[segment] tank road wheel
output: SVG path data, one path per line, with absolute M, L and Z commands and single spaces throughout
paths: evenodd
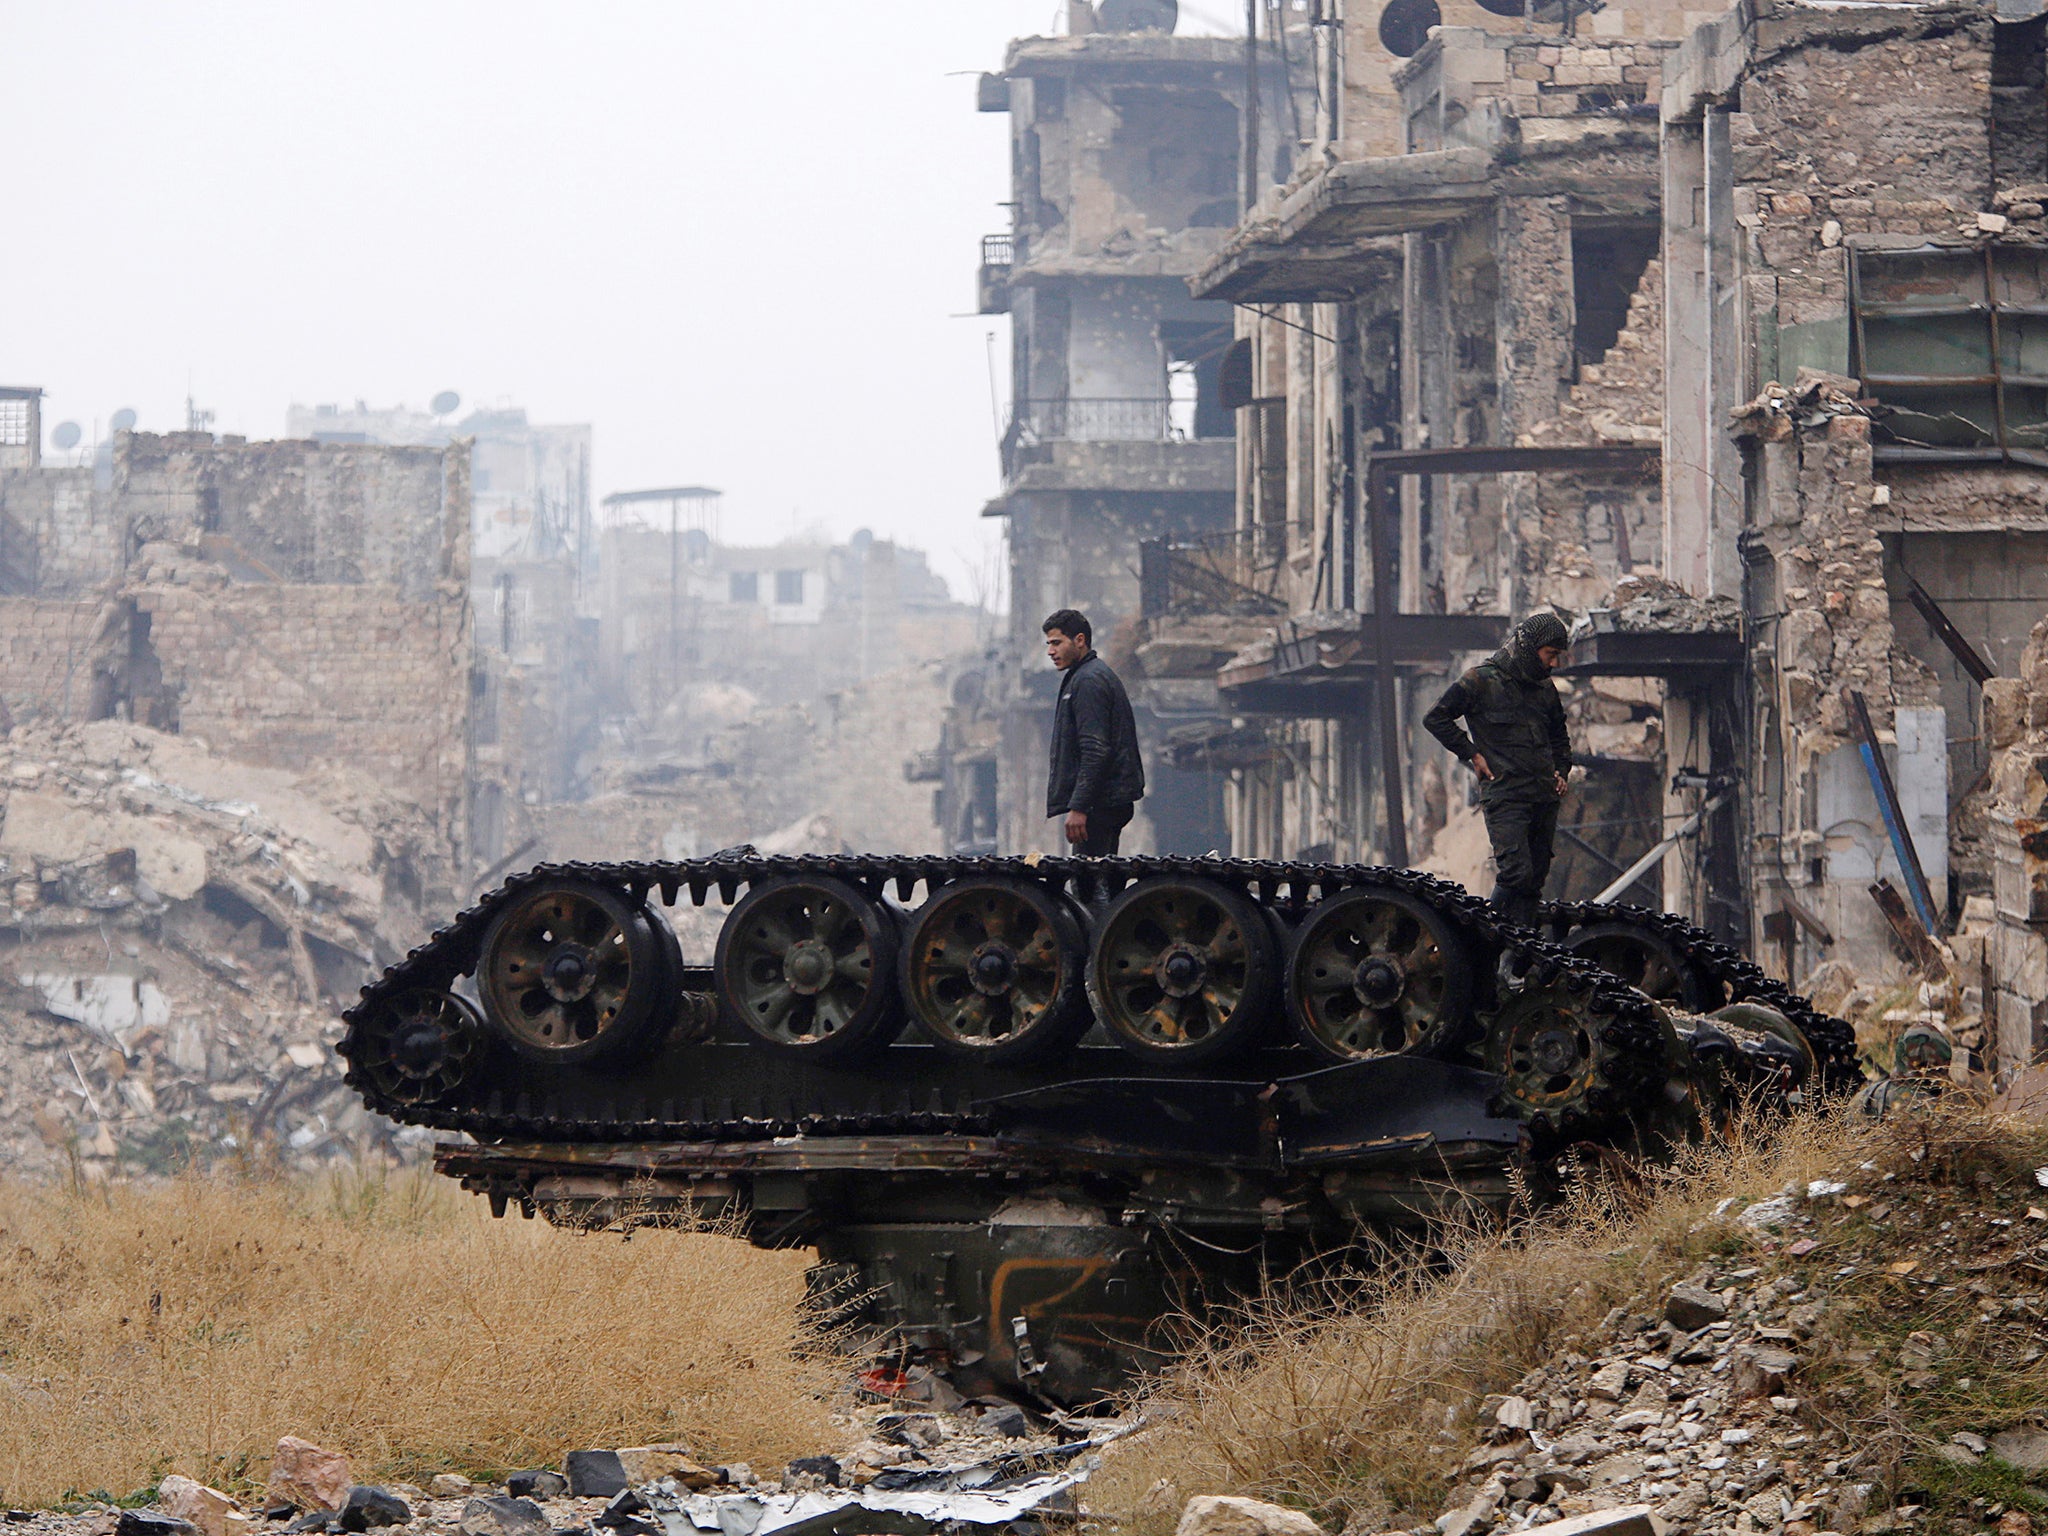
M 1254 1045 L 1267 1026 L 1275 979 L 1275 941 L 1262 913 L 1228 890 L 1203 880 L 1158 877 L 1137 882 L 1113 901 L 1102 916 L 1087 978 L 1095 1011 L 1120 1046 L 1141 1057 L 1207 1064 Z
M 1319 902 L 1294 933 L 1286 979 L 1289 1011 L 1306 1042 L 1324 1055 L 1345 1062 L 1398 1053 L 1435 1053 L 1466 1015 L 1472 994 L 1472 974 L 1451 925 L 1424 902 L 1403 891 L 1367 887 L 1342 891 Z
M 620 892 L 591 882 L 546 881 L 518 894 L 494 920 L 484 942 L 477 978 L 487 1020 L 517 1054 L 534 1061 L 582 1064 L 632 1055 L 652 1044 L 666 1026 L 672 1009 L 675 982 L 652 915 Z
M 1714 1005 L 1703 978 L 1675 944 L 1651 925 L 1620 919 L 1603 919 L 1576 929 L 1562 939 L 1564 945 L 1654 1000 L 1684 1012 L 1699 1013 Z
M 361 1025 L 350 1055 L 375 1092 L 399 1106 L 417 1107 L 444 1100 L 460 1085 L 476 1057 L 483 1022 L 473 1006 L 457 994 L 419 987 L 402 993 L 370 1012 Z
M 1651 1052 L 1656 1061 L 1640 1060 L 1628 1042 L 1628 1026 L 1615 1017 L 1593 1011 L 1594 996 L 1554 983 L 1526 987 L 1509 997 L 1490 1023 L 1483 1049 L 1487 1069 L 1502 1075 L 1504 1098 L 1533 1127 L 1560 1134 L 1605 1123 L 1637 1106 L 1627 1102 L 1630 1092 L 1657 1077 L 1651 1067 L 1662 1062 L 1661 1052 Z
M 757 885 L 737 904 L 721 929 L 715 959 L 717 985 L 723 1008 L 764 1044 L 827 1061 L 842 1061 L 887 1044 L 903 1024 L 894 982 L 897 942 L 894 918 L 883 905 L 846 882 L 823 876 L 791 876 Z
M 912 918 L 901 956 L 903 993 L 911 1015 L 938 1049 L 957 1057 L 1007 1065 L 1041 1059 L 1071 1047 L 1091 1021 L 1083 980 L 1088 948 L 1079 918 L 1063 897 L 1034 883 L 982 879 L 957 882 L 934 893 Z

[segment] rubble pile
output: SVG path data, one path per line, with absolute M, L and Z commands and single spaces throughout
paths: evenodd
M 368 1115 L 340 1080 L 338 1008 L 368 977 L 423 936 L 420 912 L 447 857 L 427 816 L 342 768 L 301 775 L 228 761 L 196 740 L 108 719 L 76 727 L 17 726 L 0 743 L 0 1004 L 7 1020 L 0 1052 L 0 1158 L 17 1171 L 76 1165 L 87 1175 L 157 1170 L 271 1137 L 294 1164 L 356 1154 L 366 1142 L 398 1146 L 397 1129 Z
M 2025 1536 L 2048 1505 L 2048 1333 L 2048 1187 L 1901 1177 L 1866 1164 L 1721 1214 L 1732 1219 L 1730 1254 L 1638 1305 L 1615 1308 L 1597 1330 L 1480 1407 L 1484 1441 L 1463 1461 L 1444 1515 L 1415 1536 L 1462 1536 L 1525 1529 L 1631 1505 L 1649 1505 L 1661 1530 L 1793 1535 L 1910 1529 L 1933 1507 L 2011 1536 Z M 1947 1475 L 1995 1471 L 1996 1480 Z
M 346 1456 L 291 1435 L 279 1440 L 267 1479 L 243 1498 L 175 1472 L 161 1479 L 149 1508 L 124 1510 L 103 1506 L 73 1515 L 9 1510 L 10 1525 L 55 1536 L 254 1536 L 258 1533 L 354 1533 L 377 1529 L 431 1536 L 690 1536 L 699 1531 L 727 1536 L 771 1536 L 775 1531 L 878 1530 L 907 1533 L 972 1526 L 1001 1527 L 1028 1516 L 1076 1509 L 1071 1491 L 1085 1480 L 1101 1447 L 1125 1429 L 1111 1420 L 1090 1421 L 1088 1433 L 1034 1426 L 1013 1404 L 962 1401 L 934 1382 L 944 1401 L 912 1407 L 885 1405 L 839 1416 L 852 1441 L 838 1453 L 797 1458 L 777 1476 L 762 1476 L 745 1463 L 718 1465 L 679 1443 L 568 1451 L 556 1467 L 519 1470 L 496 1482 L 444 1471 L 418 1484 L 359 1484 Z

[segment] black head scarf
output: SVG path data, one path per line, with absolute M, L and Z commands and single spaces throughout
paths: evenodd
M 1510 633 L 1505 643 L 1492 659 L 1502 668 L 1529 682 L 1539 681 L 1549 675 L 1537 656 L 1539 649 L 1546 647 L 1566 647 L 1569 643 L 1569 630 L 1556 614 L 1545 611 L 1533 614 L 1521 621 Z

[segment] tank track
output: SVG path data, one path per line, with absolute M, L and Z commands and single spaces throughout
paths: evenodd
M 1679 916 L 1630 905 L 1583 903 L 1546 903 L 1543 913 L 1543 932 L 1559 943 L 1568 944 L 1573 931 L 1596 922 L 1621 921 L 1652 931 L 1674 947 L 1717 995 L 1712 1006 L 1742 1002 L 1757 1002 L 1785 1014 L 1808 1040 L 1821 1066 L 1821 1088 L 1828 1093 L 1852 1093 L 1864 1084 L 1854 1029 L 1847 1021 L 1822 1012 L 1786 983 L 1765 973 L 1752 959 Z
M 789 876 L 830 877 L 907 904 L 916 890 L 977 877 L 1032 882 L 1087 903 L 1105 900 L 1135 881 L 1156 876 L 1194 878 L 1222 885 L 1283 916 L 1296 916 L 1330 893 L 1362 887 L 1398 890 L 1426 903 L 1452 925 L 1474 952 L 1519 986 L 1559 986 L 1596 1024 L 1606 1061 L 1591 1107 L 1604 1119 L 1653 1111 L 1670 1072 L 1670 1025 L 1658 1005 L 1556 942 L 1500 921 L 1490 904 L 1448 881 L 1419 871 L 1372 866 L 1160 856 L 1098 858 L 832 855 L 761 856 L 748 849 L 696 860 L 550 864 L 511 877 L 386 971 L 343 1016 L 348 1028 L 339 1050 L 351 1063 L 346 1079 L 372 1109 L 393 1119 L 489 1139 L 731 1141 L 798 1135 L 978 1134 L 988 1129 L 989 1118 L 971 1102 L 911 1104 L 905 1091 L 847 1113 L 822 1112 L 794 1103 L 732 1111 L 702 1104 L 613 1105 L 607 1113 L 565 1115 L 549 1101 L 549 1073 L 525 1073 L 518 1092 L 494 1092 L 480 1105 L 407 1104 L 384 1095 L 366 1071 L 366 1021 L 414 988 L 447 993 L 478 967 L 486 930 L 505 905 L 540 882 L 567 880 L 609 886 L 642 901 L 655 891 L 668 906 L 685 894 L 698 906 L 715 894 L 728 905 L 756 883 Z M 1477 1044 L 1478 1026 L 1469 1024 L 1457 1044 L 1463 1050 Z

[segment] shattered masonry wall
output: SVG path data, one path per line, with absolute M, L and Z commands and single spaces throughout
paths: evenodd
M 1899 711 L 1948 707 L 1947 736 L 1972 735 L 1929 664 L 1937 650 L 1921 624 L 1895 630 L 1896 594 L 1888 589 L 1884 538 L 1904 526 L 1935 532 L 1975 520 L 2001 473 L 1872 466 L 1870 423 L 1853 404 L 1850 368 L 1849 265 L 1853 248 L 1904 249 L 1932 241 L 1964 246 L 1982 240 L 1977 213 L 1992 206 L 1991 12 L 1973 4 L 1827 9 L 1766 3 L 1737 46 L 1754 49 L 1727 120 L 1748 372 L 1745 396 L 1771 385 L 1776 392 L 1746 409 L 1739 435 L 1750 444 L 1748 604 L 1768 645 L 1767 662 L 1755 669 L 1756 726 L 1748 772 L 1754 788 L 1754 918 L 1773 909 L 1769 889 L 1782 884 L 1836 931 L 1830 955 L 1876 971 L 1892 965 L 1890 941 L 1847 845 L 1855 818 L 1841 808 L 1851 743 L 1841 693 L 1846 686 L 1864 690 L 1881 733 L 1892 733 Z M 1984 875 L 1978 839 L 1953 834 L 1974 819 L 1965 808 L 1945 849 L 1965 892 Z M 1797 970 L 1825 957 L 1803 936 Z M 1692 369 L 1680 365 L 1673 387 L 1693 386 Z M 1866 828 L 1852 835 L 1882 850 L 1883 839 Z M 1949 795 L 1966 791 L 1950 760 Z M 1840 825 L 1827 825 L 1831 783 Z
M 436 581 L 451 574 L 451 547 L 467 570 L 467 504 L 458 533 L 446 505 L 448 466 L 456 451 L 438 448 L 288 441 L 249 443 L 230 437 L 217 442 L 207 433 L 127 434 L 117 446 L 114 496 L 136 543 L 184 537 L 190 532 L 226 540 L 236 554 L 260 565 L 275 581 L 313 584 L 386 583 L 415 601 L 431 597 Z
M 1841 12 L 1772 7 L 1759 34 L 1770 39 L 1770 54 L 1742 80 L 1739 111 L 1730 115 L 1735 220 L 1747 237 L 1746 300 L 1757 334 L 1758 375 L 1751 389 L 1774 377 L 1790 384 L 1798 363 L 1847 372 L 1847 246 L 1864 237 L 1889 246 L 1914 243 L 1907 237 L 1975 236 L 1974 214 L 1991 202 L 1990 96 L 1992 23 L 1987 12 L 1965 5 L 1941 3 L 1906 12 L 1887 7 L 1862 47 L 1842 46 L 1848 23 Z
M 112 507 L 95 494 L 92 468 L 0 471 L 0 592 L 17 595 L 32 593 L 46 597 L 81 593 L 101 586 L 119 573 L 125 556 L 122 526 Z
M 411 602 L 382 587 L 246 585 L 206 589 L 150 585 L 136 592 L 137 608 L 150 618 L 149 642 L 162 668 L 163 687 L 176 698 L 180 732 L 205 739 L 216 751 L 259 765 L 293 769 L 345 761 L 368 771 L 415 803 L 453 817 L 460 804 L 468 678 L 464 621 L 458 604 Z
M 1517 527 L 1518 585 L 1542 599 L 1579 611 L 1602 605 L 1617 578 L 1660 563 L 1661 488 L 1656 478 L 1580 474 L 1533 476 L 1535 515 Z M 1622 331 L 1600 362 L 1584 364 L 1561 398 L 1556 416 L 1521 435 L 1523 441 L 1541 445 L 1658 444 L 1662 431 L 1664 317 L 1662 264 L 1652 259 L 1632 296 Z
M 1985 685 L 1982 712 L 1985 733 L 1994 751 L 1989 816 L 1994 853 L 1993 894 L 1997 923 L 1988 937 L 1985 958 L 1985 1012 L 1992 1031 L 1993 1065 L 2003 1081 L 2018 1069 L 2048 1059 L 2048 617 L 2034 628 L 2016 675 L 1994 678 Z
M 97 599 L 69 600 L 60 598 L 0 597 L 0 705 L 15 724 L 35 719 L 88 719 L 106 694 L 100 664 L 110 605 Z
M 115 716 L 197 735 L 248 762 L 298 769 L 347 760 L 375 769 L 389 786 L 432 814 L 450 845 L 459 840 L 468 740 L 468 630 L 469 460 L 466 449 L 244 442 L 203 433 L 122 434 L 115 438 L 111 483 L 94 490 L 90 471 L 19 472 L 0 478 L 0 533 L 35 533 L 36 578 L 27 595 L 0 597 L 0 703 L 19 722 L 77 723 Z
M 1771 559 L 1751 576 L 1769 586 L 1750 595 L 1764 644 L 1753 649 L 1752 679 L 1756 726 L 1747 776 L 1756 789 L 1753 827 L 1757 916 L 1772 909 L 1767 890 L 1785 886 L 1836 933 L 1833 957 L 1855 957 L 1875 970 L 1887 962 L 1890 939 L 1867 890 L 1868 874 L 1837 875 L 1834 861 L 1855 855 L 1848 825 L 1825 824 L 1820 793 L 1823 757 L 1853 750 L 1844 689 L 1863 691 L 1879 732 L 1891 732 L 1898 709 L 1939 705 L 1937 682 L 1928 667 L 1896 646 L 1884 566 L 1884 547 L 1872 521 L 1873 486 L 1869 420 L 1840 394 L 1812 426 L 1801 424 L 1790 409 L 1756 410 L 1745 422 L 1756 466 L 1752 539 Z

